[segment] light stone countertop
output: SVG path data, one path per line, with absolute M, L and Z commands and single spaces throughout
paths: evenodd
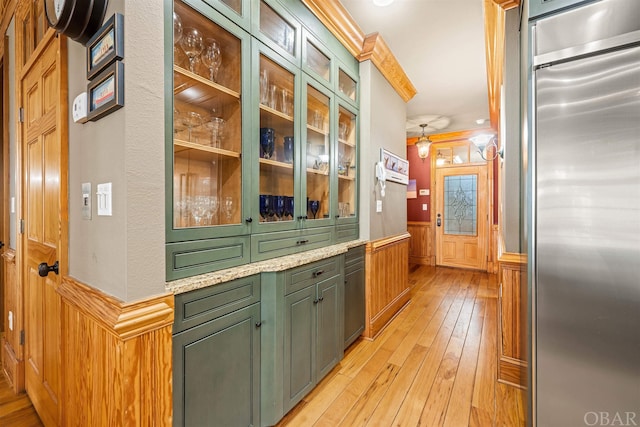
M 354 240 L 347 242 L 338 244 L 281 257 L 274 258 L 258 262 L 246 264 L 239 266 L 213 272 L 172 281 L 166 282 L 165 287 L 166 291 L 178 294 L 230 281 L 236 279 L 264 272 L 274 272 L 281 271 L 327 258 L 347 252 L 351 248 L 366 244 L 367 240 Z

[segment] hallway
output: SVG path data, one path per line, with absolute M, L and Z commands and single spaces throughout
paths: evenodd
M 359 340 L 348 349 L 342 362 L 301 402 L 279 423 L 278 427 L 291 426 L 409 426 L 504 426 L 513 427 L 526 425 L 526 392 L 497 382 L 497 276 L 469 271 L 421 266 L 411 268 L 409 278 L 412 289 L 412 301 L 374 341 Z

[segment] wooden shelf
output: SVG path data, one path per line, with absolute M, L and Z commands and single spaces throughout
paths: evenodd
M 319 175 L 328 176 L 328 171 L 322 171 L 318 169 L 308 168 L 306 169 L 308 174 L 309 173 Z
M 346 140 L 342 139 L 338 139 L 338 142 L 351 147 L 355 147 L 355 144 Z
M 262 165 L 266 165 L 279 168 L 292 170 L 293 169 L 293 165 L 292 163 L 288 163 L 280 162 L 275 160 L 260 158 L 258 162 Z
M 191 142 L 175 139 L 174 140 L 174 151 L 175 155 L 183 158 L 187 156 L 193 160 L 206 161 L 210 161 L 220 156 L 224 158 L 240 160 L 241 156 L 241 153 Z
M 199 86 L 203 86 L 228 95 L 239 100 L 241 94 L 228 88 L 203 77 L 179 66 L 174 64 L 174 79 L 178 81 L 174 81 L 174 95 L 177 95 L 183 92 L 187 89 Z M 190 95 L 190 99 L 194 99 L 194 97 Z
M 307 130 L 312 131 L 323 136 L 327 136 L 329 133 L 329 132 L 319 128 L 315 127 L 310 124 L 307 124 Z
M 260 104 L 260 110 L 261 110 L 274 116 L 276 116 L 289 122 L 293 122 L 294 118 L 291 116 L 274 109 L 263 104 Z
M 338 178 L 344 180 L 350 181 L 354 181 L 355 179 L 355 177 L 350 175 L 338 175 Z

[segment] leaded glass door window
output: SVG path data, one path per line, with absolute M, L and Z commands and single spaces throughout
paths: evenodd
M 459 175 L 457 176 L 446 176 L 444 180 L 444 232 L 447 234 L 464 235 L 477 235 L 477 175 Z

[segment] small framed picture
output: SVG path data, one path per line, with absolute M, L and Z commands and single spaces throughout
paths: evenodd
M 124 20 L 122 14 L 117 13 L 113 15 L 87 43 L 87 79 L 91 80 L 107 66 L 113 62 L 124 58 L 124 45 L 123 34 Z
M 124 106 L 124 63 L 117 61 L 106 69 L 92 81 L 87 85 L 88 120 L 95 121 L 111 113 Z

